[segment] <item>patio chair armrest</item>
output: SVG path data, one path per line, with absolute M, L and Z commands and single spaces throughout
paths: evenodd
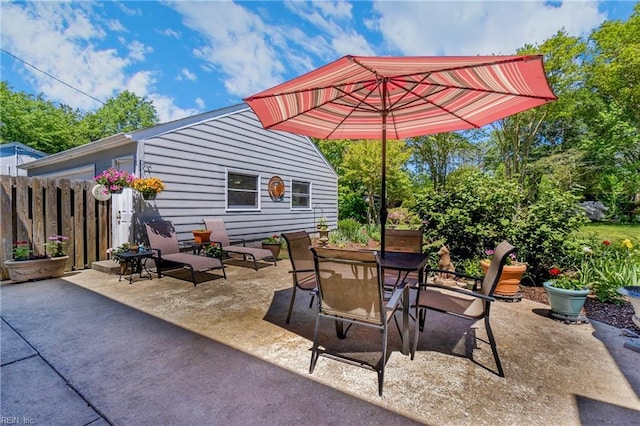
M 425 271 L 425 275 L 431 273 L 444 273 L 452 275 L 454 275 L 457 277 L 471 279 L 477 281 L 482 281 L 483 277 L 481 277 L 473 276 L 454 271 L 437 269 L 425 268 L 424 273 Z
M 161 259 L 161 249 L 158 249 L 151 247 L 150 246 L 149 251 L 158 253 L 156 254 L 158 255 L 152 256 L 160 259 Z
M 230 245 L 238 245 L 240 243 L 243 245 L 241 246 L 246 246 L 246 241 L 243 239 L 238 239 L 236 240 L 231 240 L 229 241 Z
M 290 273 L 298 273 L 311 272 L 315 272 L 315 269 L 300 269 L 296 270 L 292 270 L 288 271 Z
M 433 284 L 424 284 L 420 287 L 433 288 L 438 288 L 443 289 L 454 292 L 482 299 L 489 302 L 493 302 L 496 300 L 494 297 L 485 295 L 484 294 L 475 292 L 461 288 L 443 285 Z
M 388 310 L 393 310 L 397 309 L 397 306 L 401 303 L 401 299 L 403 295 L 404 288 L 400 288 L 396 290 L 395 290 L 387 303 L 386 308 Z

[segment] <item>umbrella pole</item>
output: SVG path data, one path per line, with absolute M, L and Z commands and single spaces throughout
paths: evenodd
M 381 238 L 381 257 L 385 258 L 385 230 L 388 213 L 386 195 L 386 119 L 387 115 L 386 111 L 383 111 L 382 116 L 382 145 L 381 147 L 382 151 L 381 156 L 382 160 L 381 191 L 380 219 L 381 233 L 380 240 Z

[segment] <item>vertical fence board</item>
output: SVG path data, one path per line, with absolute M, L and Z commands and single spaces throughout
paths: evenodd
M 76 269 L 83 269 L 85 266 L 85 243 L 84 220 L 85 211 L 83 197 L 83 185 L 81 181 L 77 181 L 73 183 L 74 197 L 74 218 L 73 222 L 74 232 L 73 236 L 75 247 L 75 261 L 74 261 Z
M 30 179 L 24 176 L 16 177 L 15 194 L 16 198 L 15 207 L 16 211 L 15 212 L 17 230 L 16 241 L 33 241 L 33 222 L 30 216 L 31 204 L 29 203 L 30 183 Z
M 96 255 L 97 249 L 96 240 L 97 234 L 96 229 L 97 225 L 96 208 L 96 201 L 91 194 L 88 188 L 86 186 L 84 191 L 86 202 L 86 250 L 88 266 L 97 260 Z
M 43 185 L 45 189 L 45 206 L 44 210 L 45 216 L 45 233 L 44 237 L 45 243 L 49 241 L 48 238 L 58 234 L 58 208 L 57 195 L 58 181 L 53 179 L 45 181 Z
M 71 193 L 70 182 L 67 178 L 60 181 L 60 209 L 59 207 L 60 214 L 61 234 L 70 238 L 69 239 L 66 245 L 66 252 L 69 257 L 65 269 L 69 270 L 73 269 L 75 254 L 75 246 L 73 243 L 73 221 L 72 223 Z
M 110 218 L 110 209 L 111 203 L 108 201 L 98 202 L 98 242 L 99 240 L 98 253 L 99 259 L 107 259 L 107 251 L 110 246 L 109 240 L 110 236 L 110 228 L 109 224 Z
M 40 255 L 44 254 L 44 247 L 46 227 L 45 226 L 44 208 L 43 185 L 43 180 L 35 177 L 32 181 L 32 189 L 33 231 L 32 244 L 33 254 Z
M 52 235 L 60 234 L 70 237 L 64 251 L 70 256 L 64 270 L 81 269 L 91 266 L 92 261 L 108 259 L 106 251 L 109 246 L 111 201 L 97 202 L 91 194 L 92 182 L 58 179 L 0 176 L 0 263 L 2 279 L 7 278 L 7 272 L 3 261 L 12 258 L 12 249 L 14 241 L 29 241 L 35 254 L 44 254 L 44 245 Z
M 12 177 L 3 175 L 0 179 L 1 196 L 0 203 L 0 215 L 1 251 L 2 262 L 12 256 L 12 246 L 14 241 L 13 234 L 12 205 L 12 189 L 14 180 Z

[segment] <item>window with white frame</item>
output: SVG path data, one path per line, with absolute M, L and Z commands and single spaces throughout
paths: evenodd
M 292 180 L 291 187 L 291 209 L 311 209 L 311 183 L 309 182 Z
M 250 174 L 227 171 L 227 186 L 226 190 L 227 196 L 227 209 L 259 209 L 259 175 L 254 175 Z

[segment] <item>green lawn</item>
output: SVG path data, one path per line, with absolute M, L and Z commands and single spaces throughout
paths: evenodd
M 591 234 L 595 233 L 599 238 L 612 240 L 628 238 L 632 237 L 636 239 L 640 239 L 640 224 L 621 224 L 599 223 L 591 223 L 582 228 L 580 234 Z

